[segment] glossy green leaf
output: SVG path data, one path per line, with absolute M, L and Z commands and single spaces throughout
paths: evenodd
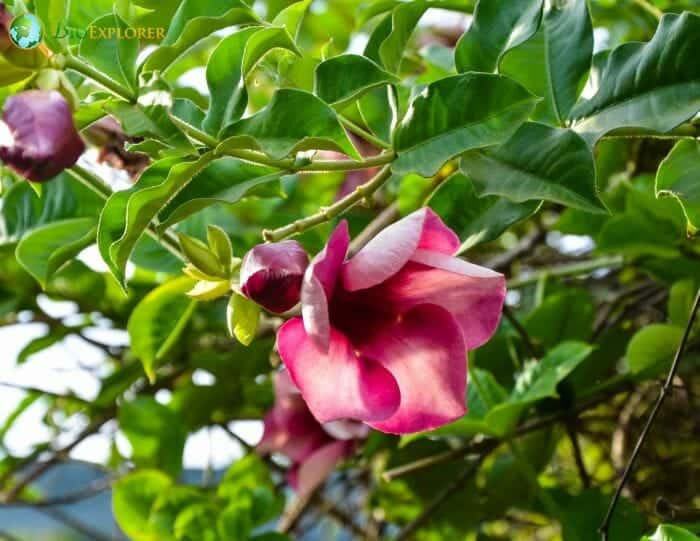
M 678 526 L 665 524 L 661 524 L 650 537 L 643 537 L 641 541 L 697 541 L 699 538 L 691 532 Z
M 226 204 L 234 204 L 249 195 L 280 196 L 281 192 L 279 184 L 280 173 L 271 168 L 258 166 L 229 157 L 217 159 L 195 176 L 193 180 L 168 203 L 158 215 L 159 223 L 158 228 L 161 232 L 166 228 L 209 206 L 219 203 Z
M 77 256 L 86 247 L 94 243 L 96 236 L 96 220 L 89 218 L 77 218 L 70 220 L 56 221 L 35 229 L 24 236 L 17 246 L 16 253 L 17 259 L 28 272 L 44 287 L 48 279 L 65 264 Z
M 155 380 L 155 371 L 159 363 L 178 341 L 194 310 L 196 302 L 184 294 L 192 287 L 193 281 L 188 278 L 179 278 L 165 283 L 150 292 L 134 309 L 129 319 L 128 326 L 132 352 L 142 362 L 144 369 L 150 380 Z
M 414 99 L 406 115 L 394 133 L 394 146 L 399 156 L 392 166 L 394 172 L 402 174 L 414 172 L 426 177 L 433 176 L 445 162 L 467 151 L 502 143 L 512 135 L 521 123 L 525 121 L 537 99 L 521 86 L 509 79 L 499 75 L 476 73 L 469 73 L 443 79 L 429 85 L 423 93 Z
M 547 5 L 538 31 L 529 38 L 504 53 L 501 60 L 499 71 L 513 78 L 525 86 L 531 92 L 543 98 L 535 110 L 532 119 L 553 124 L 564 125 L 570 111 L 581 91 L 586 80 L 592 60 L 593 40 L 592 27 L 586 1 L 565 0 L 561 2 L 552 2 Z
M 441 184 L 437 191 L 429 198 L 429 204 L 450 228 L 457 232 L 462 243 L 458 253 L 463 253 L 476 245 L 494 240 L 512 225 L 526 218 L 536 212 L 540 205 L 536 200 L 524 203 L 515 203 L 507 199 L 494 196 L 479 197 L 476 192 L 471 181 L 461 173 L 457 173 Z
M 679 141 L 659 166 L 656 177 L 655 189 L 657 197 L 669 196 L 674 198 L 680 205 L 686 218 L 688 234 L 695 235 L 700 229 L 700 142 L 691 139 Z
M 226 139 L 217 149 L 218 153 L 225 149 L 248 148 L 257 148 L 273 158 L 280 159 L 304 150 L 333 150 L 341 152 L 356 159 L 360 158 L 340 124 L 334 111 L 326 104 L 312 94 L 304 91 L 292 89 L 279 89 L 272 97 L 266 108 L 252 116 L 238 121 L 224 128 L 221 137 Z
M 310 5 L 312 0 L 300 0 L 289 5 L 280 11 L 274 18 L 272 22 L 272 26 L 283 26 L 295 41 L 298 37 L 304 17 Z
M 680 343 L 684 328 L 666 324 L 657 323 L 648 325 L 638 331 L 629 342 L 625 356 L 628 368 L 634 374 L 646 377 L 656 376 L 669 367 L 672 359 Z
M 511 138 L 498 148 L 465 153 L 461 161 L 461 168 L 473 182 L 476 190 L 481 195 L 499 195 L 517 202 L 532 200 L 547 200 L 592 212 L 605 212 L 606 208 L 599 199 L 596 186 L 595 165 L 591 150 L 582 138 L 569 129 L 559 129 L 536 123 L 526 123 L 521 126 Z
M 502 437 L 515 427 L 521 415 L 535 402 L 548 398 L 558 398 L 557 385 L 567 377 L 575 368 L 589 356 L 593 349 L 590 345 L 580 342 L 563 342 L 551 350 L 539 361 L 534 360 L 529 362 L 517 377 L 515 386 L 509 398 L 504 402 L 492 408 L 487 415 L 486 422 L 491 432 Z
M 216 527 L 218 512 L 217 508 L 211 503 L 202 503 L 188 506 L 178 515 L 174 525 L 175 538 L 179 541 L 223 541 L 219 536 Z
M 683 328 L 687 323 L 692 307 L 697 289 L 693 280 L 687 279 L 674 283 L 669 292 L 668 307 L 668 314 L 670 322 L 674 325 Z
M 572 110 L 573 128 L 592 145 L 603 135 L 616 128 L 633 127 L 660 132 L 668 131 L 695 115 L 700 108 L 700 65 L 695 56 L 700 44 L 700 16 L 687 12 L 680 15 L 668 14 L 663 16 L 653 37 L 648 43 L 625 43 L 611 52 L 601 78 L 601 85 L 598 91 L 591 99 L 583 101 Z
M 22 81 L 30 77 L 33 73 L 32 71 L 10 63 L 4 57 L 0 56 L 0 86 L 5 86 Z
M 255 302 L 240 294 L 232 293 L 227 309 L 227 322 L 230 335 L 246 346 L 250 345 L 256 336 L 259 322 L 260 308 Z
M 168 27 L 168 31 L 159 48 L 147 57 L 140 71 L 158 71 L 165 72 L 172 64 L 178 58 L 196 43 L 218 30 L 231 26 L 258 22 L 258 18 L 250 8 L 240 0 L 229 0 L 225 2 L 214 0 L 183 0 Z
M 189 486 L 174 486 L 165 491 L 157 498 L 153 504 L 149 515 L 147 532 L 150 532 L 160 540 L 165 540 L 169 541 L 174 538 L 174 529 L 177 516 L 189 506 L 206 502 L 206 496 L 193 487 Z
M 137 184 L 128 190 L 114 193 L 107 201 L 100 216 L 97 239 L 100 252 L 113 273 L 123 283 L 126 264 L 136 245 L 151 221 L 171 199 L 191 181 L 193 177 L 214 159 L 211 153 L 201 155 L 196 161 L 183 162 L 175 158 L 169 158 L 156 162 L 142 173 Z
M 397 82 L 397 78 L 384 70 L 367 57 L 351 54 L 345 54 L 326 60 L 317 66 L 315 76 L 315 85 L 314 92 L 325 102 L 340 108 L 357 99 L 367 92 L 377 87 Z
M 43 37 L 47 44 L 55 51 L 62 51 L 62 40 L 55 36 L 60 35 L 59 30 L 59 24 L 65 24 L 68 13 L 68 6 L 66 0 L 34 0 L 34 7 L 36 15 L 41 19 L 44 27 L 44 32 Z
M 286 30 L 282 27 L 250 28 L 241 30 L 225 38 L 217 47 L 209 58 L 206 74 L 208 87 L 210 92 L 210 105 L 203 123 L 204 130 L 216 135 L 221 128 L 240 118 L 245 111 L 248 101 L 248 93 L 246 87 L 246 78 L 260 59 L 274 48 L 282 48 L 298 53 L 296 46 Z
M 3 203 L 0 213 L 4 222 L 5 235 L 11 239 L 19 238 L 35 227 L 56 221 L 77 218 L 89 218 L 96 219 L 103 204 L 103 200 L 88 188 L 81 184 L 69 174 L 63 173 L 50 181 L 42 184 L 42 194 L 39 198 L 27 181 L 15 184 L 1 196 Z
M 393 73 L 398 72 L 409 40 L 418 22 L 428 8 L 428 2 L 421 0 L 398 4 L 393 10 L 386 23 L 378 25 L 368 44 L 368 49 L 374 41 L 378 43 L 377 54 L 378 58 L 366 51 L 365 54 L 374 60 L 379 61 L 384 68 Z
M 172 482 L 168 476 L 158 471 L 152 470 L 141 470 L 120 479 L 113 485 L 112 507 L 116 521 L 124 532 L 135 541 L 160 541 L 157 536 L 148 532 L 148 521 L 151 509 L 157 498 L 172 487 Z
M 229 235 L 219 226 L 211 224 L 207 226 L 207 238 L 209 246 L 217 258 L 219 262 L 225 269 L 230 270 L 233 258 L 233 247 Z
M 497 68 L 501 57 L 505 52 L 529 39 L 538 29 L 542 13 L 542 0 L 527 0 L 523 2 L 515 2 L 511 0 L 480 0 L 477 4 L 471 25 L 459 40 L 455 49 L 455 61 L 458 72 L 476 71 L 492 72 Z
M 537 345 L 541 345 L 546 349 L 551 348 L 564 341 L 585 341 L 589 339 L 593 331 L 595 308 L 594 300 L 588 291 L 578 288 L 568 288 L 568 289 L 548 295 L 541 304 L 530 313 L 523 321 L 523 325 L 528 332 L 532 341 Z
M 94 33 L 100 35 L 99 39 L 95 38 L 91 29 L 81 40 L 79 54 L 96 68 L 114 80 L 132 90 L 136 91 L 136 62 L 139 50 L 139 41 L 136 37 L 136 30 L 129 27 L 116 13 L 102 17 L 91 23 L 90 27 L 94 29 Z M 134 37 L 128 37 L 133 31 Z M 106 33 L 108 37 L 101 37 Z
M 132 459 L 138 467 L 155 468 L 165 472 L 174 478 L 178 476 L 182 469 L 182 457 L 187 434 L 180 420 L 174 412 L 151 397 L 140 397 L 132 401 L 124 402 L 119 406 L 119 426 L 131 445 L 132 449 Z
M 205 276 L 226 278 L 228 274 L 219 260 L 206 244 L 195 238 L 183 233 L 178 233 L 178 237 L 181 248 L 185 256 L 190 263 Z

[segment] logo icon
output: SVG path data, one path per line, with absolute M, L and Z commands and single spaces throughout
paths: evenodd
M 36 47 L 41 43 L 43 31 L 40 21 L 34 14 L 25 14 L 15 17 L 11 22 L 9 30 L 9 34 L 12 41 L 17 47 L 24 49 L 32 49 Z

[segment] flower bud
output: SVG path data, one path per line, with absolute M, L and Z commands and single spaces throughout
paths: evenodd
M 248 252 L 243 260 L 240 273 L 241 290 L 245 296 L 253 300 L 268 310 L 275 313 L 283 313 L 299 303 L 301 285 L 304 273 L 309 262 L 308 255 L 300 244 L 296 241 L 282 241 L 282 242 L 258 245 Z
M 50 179 L 76 162 L 84 150 L 85 146 L 74 125 L 69 105 L 60 93 L 53 91 L 30 90 L 7 98 L 3 112 L 3 122 L 0 122 L 0 160 L 23 177 L 33 181 L 42 181 Z

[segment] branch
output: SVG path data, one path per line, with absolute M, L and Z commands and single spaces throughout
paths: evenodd
M 465 468 L 453 481 L 426 506 L 422 513 L 411 522 L 398 533 L 394 541 L 402 541 L 408 539 L 433 516 L 446 501 L 469 481 L 476 472 L 487 455 L 484 455 L 479 457 Z
M 620 267 L 623 263 L 623 258 L 620 256 L 608 256 L 586 261 L 560 265 L 548 268 L 541 269 L 521 277 L 517 277 L 508 281 L 508 289 L 517 289 L 527 285 L 536 283 L 541 279 L 545 277 L 556 276 L 560 277 L 569 276 L 574 276 L 582 274 L 587 274 L 599 269 L 614 268 Z
M 263 230 L 263 238 L 269 242 L 276 242 L 285 238 L 305 231 L 330 220 L 340 215 L 362 200 L 370 196 L 383 185 L 391 176 L 391 170 L 389 166 L 385 166 L 376 176 L 366 183 L 359 186 L 352 192 L 328 207 L 322 208 L 319 212 L 315 214 L 274 230 Z
M 668 394 L 672 392 L 672 383 L 676 373 L 692 328 L 700 306 L 700 288 L 697 292 L 682 338 L 675 355 L 667 377 L 639 438 L 637 442 L 620 481 L 611 501 L 608 510 L 602 523 L 599 529 L 603 541 L 607 540 L 612 517 L 621 494 L 630 477 L 632 471 L 638 456 L 650 431 L 655 419 L 659 412 Z

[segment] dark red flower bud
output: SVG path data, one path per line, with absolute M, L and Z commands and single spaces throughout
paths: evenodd
M 304 273 L 309 262 L 308 255 L 298 242 L 289 240 L 276 243 L 258 245 L 248 252 L 242 261 L 240 276 L 241 289 L 243 294 L 273 313 L 281 313 L 287 311 L 299 302 L 301 285 Z
M 84 150 L 85 146 L 74 125 L 70 107 L 62 95 L 55 91 L 30 90 L 7 98 L 3 112 L 3 120 L 4 126 L 0 124 L 0 160 L 19 174 L 32 181 L 42 181 L 50 179 L 76 162 Z

